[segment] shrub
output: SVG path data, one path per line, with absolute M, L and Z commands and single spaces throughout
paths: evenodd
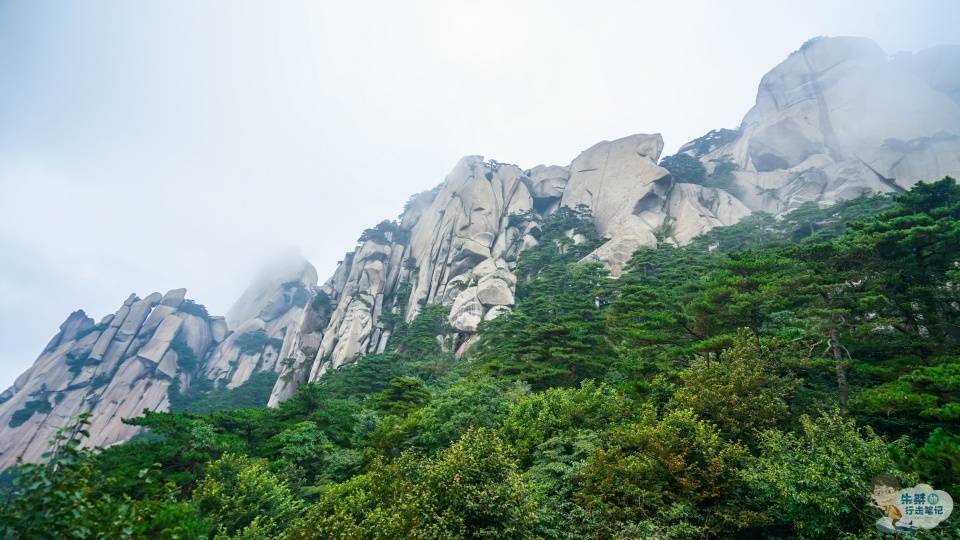
M 282 340 L 275 338 L 270 338 L 264 329 L 261 329 L 243 334 L 238 337 L 235 342 L 242 354 L 249 355 L 262 353 L 268 346 L 278 350 L 282 347 Z
M 210 317 L 205 306 L 190 299 L 185 299 L 178 308 L 180 312 L 196 316 L 208 321 Z
M 660 166 L 668 170 L 675 181 L 703 185 L 706 181 L 706 170 L 702 163 L 696 158 L 684 153 L 664 157 L 660 162 Z

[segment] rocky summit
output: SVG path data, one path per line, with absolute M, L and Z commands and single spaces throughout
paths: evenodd
M 737 129 L 715 130 L 681 147 L 678 154 L 661 159 L 665 141 L 657 134 L 637 134 L 593 145 L 564 165 L 539 165 L 528 168 L 473 156 L 463 157 L 438 187 L 410 198 L 400 217 L 363 231 L 356 249 L 346 254 L 333 275 L 319 286 L 315 269 L 302 259 L 263 272 L 224 317 L 210 316 L 202 306 L 186 298 L 184 289 L 127 298 L 116 312 L 96 322 L 81 310 L 70 314 L 32 367 L 0 396 L 0 466 L 40 459 L 55 431 L 83 412 L 92 413 L 87 446 L 107 446 L 130 439 L 140 429 L 122 422 L 147 410 L 168 410 L 171 398 L 203 383 L 212 388 L 235 389 L 259 372 L 277 374 L 269 404 L 274 406 L 293 395 L 299 386 L 370 353 L 384 351 L 397 321 L 411 321 L 429 304 L 448 306 L 448 320 L 456 335 L 445 341 L 458 356 L 468 355 L 480 322 L 510 313 L 515 301 L 517 255 L 541 242 L 539 221 L 564 207 L 590 216 L 605 242 L 583 259 L 603 263 L 617 276 L 636 249 L 670 243 L 682 245 L 712 228 L 733 224 L 755 211 L 780 215 L 810 201 L 825 205 L 871 192 L 903 192 L 919 181 L 960 175 L 960 47 L 941 47 L 890 56 L 869 39 L 844 37 L 812 39 L 762 78 L 755 103 Z

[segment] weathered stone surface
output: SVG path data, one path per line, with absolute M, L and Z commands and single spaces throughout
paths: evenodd
M 611 239 L 608 246 L 603 246 L 594 252 L 590 258 L 608 264 L 614 276 L 618 273 L 624 261 L 623 249 L 633 249 L 645 245 L 656 245 L 655 231 L 661 227 L 667 217 L 667 199 L 672 180 L 667 170 L 658 166 L 656 162 L 663 147 L 662 137 L 658 134 L 651 135 L 637 134 L 610 142 L 601 142 L 580 154 L 570 166 L 571 175 L 561 200 L 561 205 L 573 208 L 583 205 L 591 209 L 598 232 Z
M 491 274 L 479 280 L 476 289 L 476 296 L 480 303 L 489 306 L 510 306 L 514 304 L 513 285 L 509 282 L 498 275 Z M 513 279 L 513 284 L 515 284 L 515 279 Z
M 222 342 L 226 337 L 229 331 L 224 317 L 211 317 L 210 324 L 213 339 L 218 343 Z
M 83 310 L 77 310 L 70 314 L 66 320 L 59 326 L 60 330 L 48 344 L 44 350 L 51 350 L 62 344 L 75 339 L 77 335 L 88 330 L 94 326 L 93 318 L 88 318 Z
M 141 326 L 139 335 L 149 334 L 157 329 L 162 321 L 167 317 L 177 311 L 176 308 L 161 303 L 161 305 L 156 306 Z
M 868 192 L 906 190 L 918 180 L 960 175 L 960 47 L 941 47 L 891 58 L 870 41 L 856 38 L 820 38 L 809 42 L 762 78 L 756 103 L 737 130 L 718 130 L 681 148 L 701 160 L 717 188 L 678 182 L 656 163 L 664 146 L 661 136 L 640 134 L 598 143 L 577 156 L 569 166 L 541 165 L 528 170 L 476 156 L 463 157 L 438 187 L 410 198 L 395 227 L 379 232 L 346 255 L 331 278 L 318 288 L 315 270 L 298 256 L 263 271 L 223 319 L 182 313 L 186 290 L 129 298 L 97 327 L 81 312 L 71 314 L 31 368 L 0 396 L 0 468 L 22 454 L 28 460 L 39 459 L 53 433 L 81 411 L 94 414 L 90 444 L 110 444 L 130 438 L 138 429 L 121 423 L 122 418 L 168 407 L 169 384 L 176 379 L 183 389 L 202 376 L 235 388 L 259 371 L 279 374 L 270 402 L 274 406 L 323 372 L 387 348 L 391 333 L 383 314 L 403 313 L 409 322 L 429 303 L 449 306 L 449 321 L 456 335 L 437 337 L 441 346 L 459 356 L 469 354 L 479 323 L 513 311 L 517 257 L 540 243 L 539 221 L 561 208 L 586 206 L 605 242 L 584 260 L 603 262 L 616 277 L 636 249 L 666 243 L 683 244 L 714 227 L 733 224 L 755 210 L 781 214 L 806 202 L 827 204 Z M 35 415 L 17 429 L 8 426 L 11 415 L 31 399 L 51 399 L 52 412 Z M 261 351 L 240 350 L 239 337 L 260 330 L 268 337 Z M 518 213 L 538 218 L 521 222 L 510 218 Z M 588 239 L 571 232 L 569 237 L 580 244 Z
M 539 199 L 557 199 L 562 197 L 570 175 L 569 171 L 567 167 L 538 165 L 529 171 L 529 175 L 531 187 L 530 192 L 533 197 Z
M 173 289 L 169 291 L 162 297 L 161 304 L 164 306 L 168 306 L 174 308 L 178 308 L 185 298 L 187 290 L 183 287 L 178 289 Z
M 484 308 L 477 295 L 478 291 L 476 287 L 470 287 L 461 292 L 457 297 L 450 310 L 449 318 L 451 326 L 459 331 L 470 332 L 476 331 L 478 325 L 483 320 Z
M 498 305 L 490 308 L 484 315 L 483 320 L 486 321 L 492 320 L 503 315 L 511 313 L 512 309 L 510 307 L 503 305 Z
M 157 373 L 163 374 L 172 379 L 177 376 L 178 368 L 178 355 L 173 349 L 167 349 L 158 365 L 156 369 Z
M 171 314 L 165 318 L 159 325 L 149 342 L 139 351 L 138 356 L 155 364 L 160 363 L 164 355 L 167 351 L 183 324 L 183 319 L 175 314 Z
M 282 259 L 270 264 L 259 273 L 252 284 L 248 287 L 237 301 L 227 312 L 226 321 L 229 327 L 234 329 L 248 320 L 258 317 L 265 322 L 281 316 L 293 307 L 303 307 L 294 305 L 310 296 L 305 296 L 299 292 L 316 286 L 317 280 L 316 270 L 300 256 Z
M 731 225 L 736 223 L 750 214 L 750 210 L 740 201 L 726 191 L 692 184 L 678 183 L 675 184 L 668 200 L 668 210 L 669 220 L 664 230 L 669 240 L 679 245 L 684 245 L 694 238 L 716 227 Z

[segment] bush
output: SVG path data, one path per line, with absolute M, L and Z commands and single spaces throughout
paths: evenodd
M 300 281 L 293 281 L 282 284 L 282 288 L 284 292 L 289 298 L 290 303 L 294 306 L 301 307 L 305 306 L 310 300 L 310 294 Z
M 205 320 L 209 320 L 210 316 L 205 306 L 190 299 L 185 299 L 177 309 L 181 312 L 199 317 Z
M 289 523 L 300 515 L 301 504 L 282 480 L 269 471 L 266 461 L 233 454 L 226 454 L 210 464 L 205 475 L 193 495 L 193 501 L 203 514 L 219 524 L 221 533 L 249 538 L 272 538 L 278 536 Z
M 588 513 L 595 516 L 601 528 L 627 528 L 643 523 L 674 505 L 690 505 L 692 511 L 689 522 L 704 525 L 715 532 L 725 526 L 727 521 L 742 520 L 742 515 L 730 520 L 725 511 L 715 508 L 727 494 L 737 492 L 739 470 L 748 455 L 739 444 L 726 442 L 713 425 L 699 419 L 689 410 L 672 411 L 658 422 L 650 412 L 644 421 L 612 427 L 604 436 L 606 446 L 591 455 L 583 469 L 578 499 Z
M 372 228 L 365 229 L 358 239 L 358 243 L 362 244 L 369 241 L 383 245 L 387 244 L 392 240 L 398 243 L 406 243 L 409 239 L 409 231 L 401 229 L 397 222 L 388 220 L 384 220 L 376 226 Z
M 712 361 L 698 360 L 679 374 L 682 385 L 675 395 L 675 402 L 681 408 L 689 408 L 702 418 L 712 421 L 725 432 L 742 440 L 752 437 L 759 431 L 779 425 L 789 412 L 788 400 L 797 384 L 791 379 L 779 376 L 769 354 L 758 350 L 756 341 L 747 329 L 741 329 L 732 347 L 721 354 L 720 359 Z

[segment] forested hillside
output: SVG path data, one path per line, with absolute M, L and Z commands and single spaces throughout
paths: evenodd
M 758 212 L 733 226 L 716 229 L 679 248 L 664 240 L 658 248 L 637 251 L 617 280 L 600 265 L 577 262 L 603 242 L 584 208 L 561 208 L 545 219 L 533 212 L 513 215 L 511 221 L 541 220 L 538 246 L 519 254 L 514 312 L 483 323 L 467 357 L 455 358 L 445 306 L 427 304 L 410 324 L 398 319 L 387 350 L 329 372 L 277 407 L 234 408 L 265 401 L 272 378 L 180 402 L 179 413 L 150 413 L 128 422 L 150 429 L 132 441 L 100 451 L 80 449 L 84 418 L 53 442 L 49 463 L 24 464 L 3 474 L 0 535 L 9 538 L 807 538 L 870 537 L 881 511 L 868 505 L 873 477 L 889 474 L 906 486 L 921 481 L 960 496 L 960 185 L 949 179 L 918 184 L 904 194 L 854 199 L 823 209 L 809 202 L 780 219 Z M 956 515 L 933 531 L 913 534 L 915 538 L 960 537 Z

